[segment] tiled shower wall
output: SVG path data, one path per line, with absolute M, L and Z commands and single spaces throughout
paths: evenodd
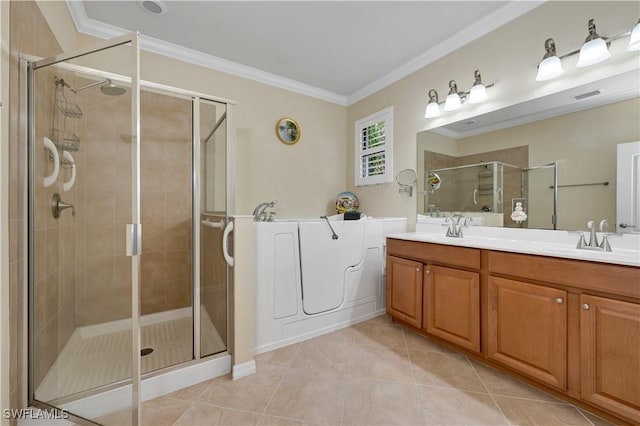
M 85 140 L 86 154 L 81 155 L 78 178 L 82 189 L 79 217 L 82 224 L 77 235 L 78 256 L 77 263 L 79 277 L 76 292 L 78 325 L 87 325 L 128 318 L 131 312 L 131 259 L 125 255 L 125 225 L 131 222 L 131 161 L 130 94 L 114 97 L 105 96 L 96 88 L 87 91 L 79 102 L 86 112 L 85 128 L 80 139 Z M 142 315 L 191 306 L 191 106 L 188 100 L 146 92 L 141 92 L 141 219 L 143 234 L 141 265 L 141 311 Z
M 191 306 L 192 260 L 192 184 L 192 116 L 190 100 L 153 93 L 143 92 L 141 99 L 141 190 L 143 241 L 141 294 L 143 315 L 168 310 Z

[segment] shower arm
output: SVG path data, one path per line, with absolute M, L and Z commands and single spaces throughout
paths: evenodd
M 60 84 L 67 88 L 75 94 L 77 94 L 81 91 L 95 86 L 110 82 L 110 80 L 106 79 L 102 81 L 97 82 L 75 89 L 68 84 L 64 79 L 60 79 L 55 82 L 58 84 Z

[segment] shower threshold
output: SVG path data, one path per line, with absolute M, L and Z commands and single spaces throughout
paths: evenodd
M 36 399 L 44 402 L 56 400 L 129 379 L 131 374 L 131 340 L 130 319 L 76 328 L 51 368 L 35 392 Z M 193 347 L 192 308 L 183 308 L 141 317 L 141 348 L 152 348 L 153 352 L 141 358 L 141 370 L 143 374 L 193 360 Z M 203 354 L 212 354 L 225 351 L 226 347 L 223 341 L 206 311 L 202 309 L 201 321 L 202 349 Z

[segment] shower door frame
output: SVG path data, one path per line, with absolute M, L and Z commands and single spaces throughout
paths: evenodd
M 21 79 L 20 91 L 22 100 L 21 115 L 25 118 L 24 133 L 28 164 L 26 180 L 27 184 L 27 241 L 26 272 L 28 299 L 27 318 L 28 325 L 27 342 L 28 346 L 27 391 L 27 400 L 29 404 L 39 408 L 59 411 L 60 408 L 35 398 L 35 385 L 34 381 L 35 363 L 35 237 L 34 233 L 35 227 L 35 121 L 27 119 L 34 117 L 35 94 L 33 77 L 36 70 L 119 46 L 131 44 L 131 75 L 120 79 L 130 83 L 131 97 L 131 133 L 136 145 L 132 151 L 131 218 L 132 223 L 127 225 L 127 255 L 131 257 L 131 272 L 132 276 L 131 295 L 132 370 L 131 375 L 131 407 L 132 423 L 136 425 L 140 424 L 140 337 L 140 255 L 141 251 L 140 200 L 140 52 L 139 32 L 133 32 L 108 40 L 95 43 L 90 46 L 43 59 L 30 58 L 25 55 L 20 57 Z M 71 418 L 92 424 L 96 423 L 73 413 L 68 413 Z M 62 68 L 73 68 L 82 69 L 83 67 L 66 64 Z

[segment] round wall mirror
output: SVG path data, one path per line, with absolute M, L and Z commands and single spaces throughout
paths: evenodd
M 405 169 L 400 171 L 396 177 L 397 183 L 402 186 L 409 186 L 414 184 L 417 180 L 417 175 L 415 170 L 411 169 Z
M 411 169 L 404 169 L 398 173 L 396 177 L 396 182 L 400 185 L 399 193 L 407 192 L 412 197 L 413 186 L 417 181 L 417 175 L 415 170 Z
M 441 179 L 438 174 L 433 172 L 429 172 L 427 176 L 427 181 L 430 191 L 434 191 L 440 188 L 441 184 Z

